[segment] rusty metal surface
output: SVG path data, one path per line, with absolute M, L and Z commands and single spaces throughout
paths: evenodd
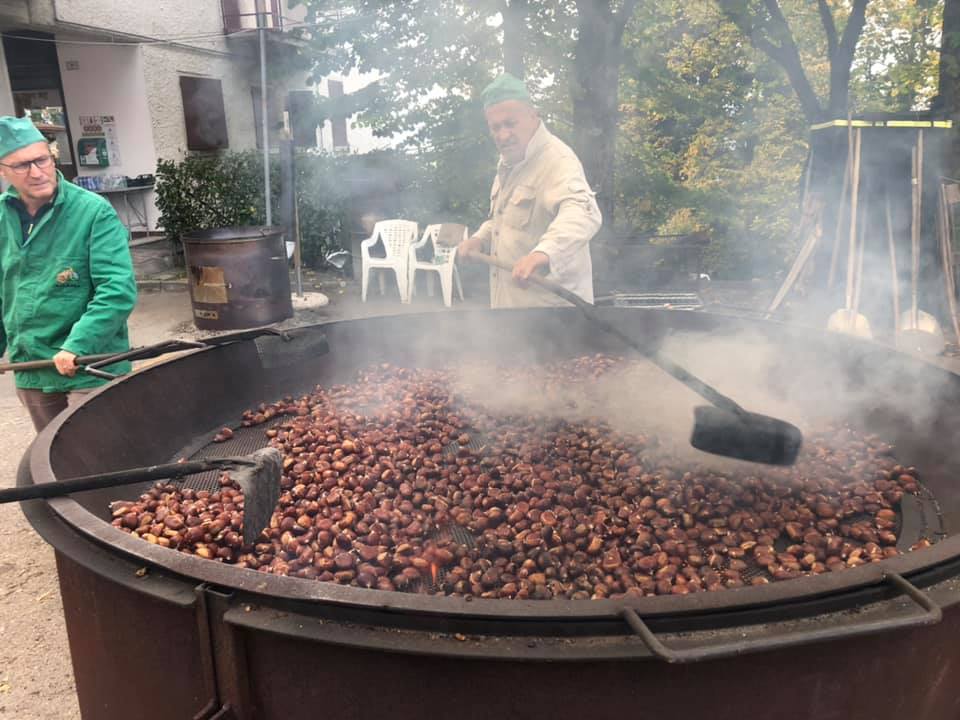
M 239 227 L 195 232 L 182 236 L 195 325 L 202 330 L 220 330 L 263 326 L 289 318 L 293 315 L 283 229 L 275 227 Z
M 907 716 L 927 720 L 954 720 L 960 713 L 960 701 L 954 689 L 960 680 L 960 649 L 947 639 L 960 632 L 960 612 L 952 612 L 941 625 L 900 634 L 865 637 L 829 646 L 809 646 L 691 665 L 636 661 L 544 663 L 403 655 L 332 644 L 320 644 L 258 632 L 249 632 L 247 661 L 262 720 L 297 720 L 316 717 L 319 708 L 325 716 L 348 720 L 424 718 L 428 712 L 465 720 L 566 718 L 686 720 L 703 717 L 713 720 L 901 720 Z M 277 668 L 317 668 L 318 683 L 304 680 L 311 673 L 277 672 Z
M 599 718 L 648 717 L 669 720 L 703 716 L 721 720 L 841 719 L 846 720 L 954 720 L 960 713 L 960 649 L 954 639 L 960 631 L 960 606 L 953 605 L 939 625 L 849 639 L 845 642 L 796 647 L 688 665 L 672 665 L 645 657 L 630 647 L 643 644 L 632 636 L 582 638 L 502 636 L 489 638 L 450 632 L 433 633 L 401 631 L 312 618 L 287 611 L 247 605 L 230 593 L 207 587 L 197 587 L 197 602 L 192 609 L 156 599 L 57 554 L 80 700 L 85 719 L 230 718 L 237 720 L 299 720 L 321 716 L 349 720 L 424 718 L 425 708 L 460 718 Z M 708 633 L 672 635 L 670 643 L 710 642 L 764 635 L 776 629 L 764 625 Z M 789 623 L 791 632 L 846 623 L 841 615 Z M 930 591 L 939 603 L 957 595 L 956 580 L 942 583 Z M 579 644 L 593 649 L 590 662 L 567 658 Z M 860 609 L 866 620 L 888 611 L 880 606 Z
M 163 717 L 192 718 L 209 699 L 212 688 L 205 687 L 200 660 L 200 639 L 196 632 L 195 609 L 174 604 L 108 580 L 57 552 L 56 561 L 80 708 L 84 720 L 150 720 L 159 716 L 152 705 L 158 699 L 164 710 Z

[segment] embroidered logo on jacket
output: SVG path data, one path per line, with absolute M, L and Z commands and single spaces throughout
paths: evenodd
M 56 281 L 58 285 L 64 285 L 74 281 L 78 280 L 79 276 L 71 266 L 59 272 L 56 276 Z

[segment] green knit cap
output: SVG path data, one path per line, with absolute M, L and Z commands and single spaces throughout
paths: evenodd
M 44 137 L 29 118 L 19 118 L 11 116 L 1 116 L 0 121 L 0 160 L 4 159 L 8 154 L 27 146 L 39 142 L 46 142 Z
M 481 94 L 484 109 L 501 102 L 509 100 L 516 100 L 531 104 L 532 102 L 525 83 L 509 73 L 503 73 L 485 88 Z

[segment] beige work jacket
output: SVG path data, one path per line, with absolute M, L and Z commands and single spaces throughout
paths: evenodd
M 514 166 L 506 166 L 502 160 L 492 187 L 489 217 L 476 232 L 494 256 L 511 264 L 533 251 L 541 251 L 549 257 L 549 277 L 589 302 L 593 302 L 592 267 L 588 244 L 601 226 L 601 214 L 585 177 L 581 163 L 571 149 L 547 130 L 542 122 L 527 146 L 524 159 Z M 490 269 L 491 308 L 567 305 L 566 301 L 540 288 L 532 286 L 525 289 L 517 285 L 506 270 Z

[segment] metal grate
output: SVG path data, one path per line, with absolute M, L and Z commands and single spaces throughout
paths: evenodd
M 894 531 L 898 539 L 896 547 L 901 553 L 908 552 L 913 545 L 925 538 L 933 544 L 946 537 L 942 522 L 942 515 L 939 505 L 930 490 L 920 484 L 918 495 L 904 495 L 899 505 L 895 508 L 896 518 Z M 764 577 L 770 581 L 774 580 L 766 568 L 756 564 L 751 555 L 744 558 L 748 566 L 741 574 L 747 584 L 757 577 Z M 789 545 L 794 544 L 789 539 L 781 536 L 774 542 L 774 549 L 778 552 L 784 552 Z M 852 524 L 873 519 L 871 515 L 864 513 L 844 518 L 844 523 Z
M 438 528 L 431 536 L 436 540 L 444 541 L 448 540 L 467 549 L 471 549 L 476 547 L 476 539 L 472 533 L 466 528 L 460 525 L 456 524 L 442 528 Z M 447 572 L 444 567 L 439 567 L 437 570 L 436 582 L 421 582 L 419 587 L 415 588 L 417 592 L 422 592 L 426 591 L 435 592 L 439 591 L 446 579 Z
M 280 425 L 290 418 L 278 416 L 263 424 L 251 427 L 235 427 L 233 437 L 223 442 L 212 442 L 212 438 L 221 428 L 206 433 L 197 441 L 170 460 L 176 462 L 183 458 L 189 460 L 247 455 L 268 446 L 269 440 L 265 434 L 266 430 Z M 219 479 L 221 471 L 213 470 L 203 473 L 186 476 L 172 482 L 186 489 L 214 491 L 219 488 Z
M 442 451 L 442 455 L 447 458 L 455 457 L 462 448 L 473 452 L 482 452 L 487 446 L 487 441 L 485 437 L 479 433 L 471 430 L 464 430 L 464 432 L 470 436 L 470 440 L 468 444 L 462 445 L 456 439 L 447 444 Z
M 698 309 L 704 306 L 700 297 L 695 293 L 613 293 L 613 306 L 618 307 L 668 307 L 690 309 Z

